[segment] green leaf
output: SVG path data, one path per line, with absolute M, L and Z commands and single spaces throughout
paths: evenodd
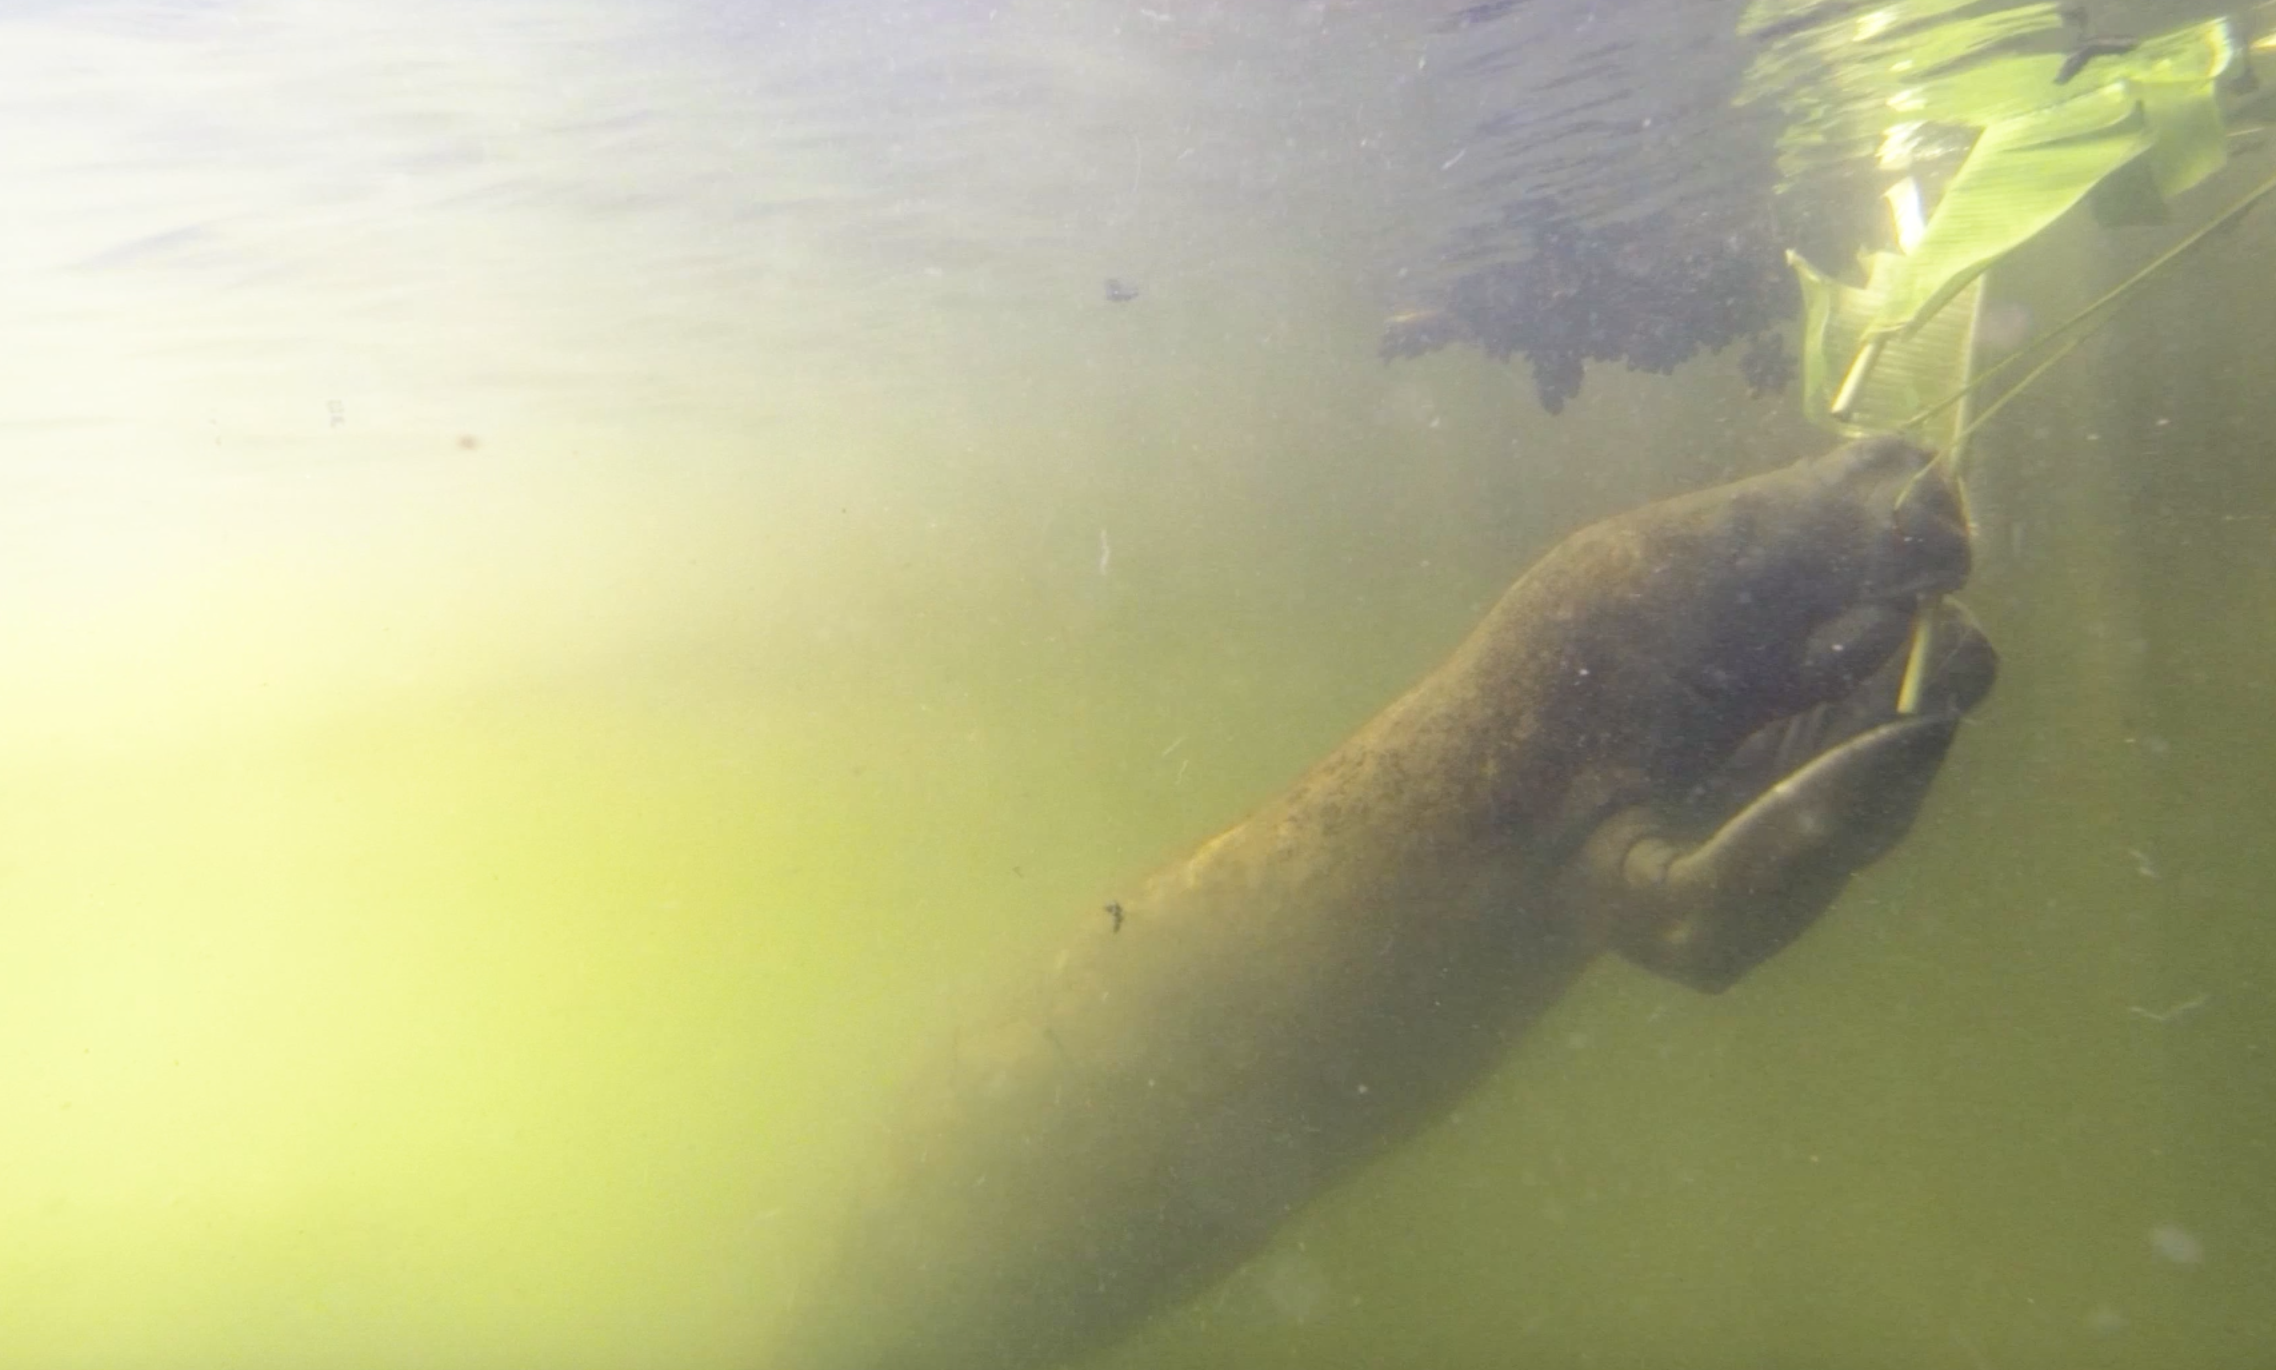
M 2106 224 L 2163 222 L 2167 202 L 2219 171 L 2227 161 L 2227 134 L 2218 82 L 2242 61 L 2233 25 L 2228 20 L 2217 20 L 2151 39 L 2109 65 L 2100 75 L 2126 83 L 2139 94 L 2153 140 L 2148 158 L 2127 168 L 2096 193 L 2093 206 Z
M 2087 199 L 2105 223 L 2161 220 L 2167 201 L 2218 171 L 2227 158 L 2222 81 L 2235 72 L 2240 91 L 2250 84 L 2241 27 L 2229 17 L 2191 25 L 2118 52 L 2104 50 L 2068 74 L 2063 54 L 2045 50 L 2048 30 L 2065 26 L 2055 5 L 2031 4 L 1980 14 L 1953 0 L 1889 0 L 1862 11 L 1811 0 L 1754 0 L 1745 28 L 1764 45 L 1740 99 L 1778 99 L 1788 118 L 1780 155 L 1786 172 L 1859 159 L 1869 148 L 1882 168 L 1911 174 L 1907 198 L 1949 174 L 1932 212 L 1905 252 L 1868 254 L 1864 286 L 1833 280 L 1789 253 L 1805 294 L 1805 404 L 1818 420 L 1851 432 L 1895 425 L 1957 390 L 1965 379 L 1981 273 Z M 1860 378 L 1841 421 L 1829 413 L 1852 370 Z
M 1933 314 L 1983 268 L 2040 232 L 2087 196 L 2106 177 L 2151 149 L 2155 137 L 2141 101 L 2123 80 L 1989 125 L 1930 216 L 1925 232 L 1893 278 L 1868 330 L 1869 335 L 1912 330 Z
M 1895 430 L 1915 415 L 1955 393 L 1967 382 L 1973 323 L 1982 286 L 1981 275 L 1964 285 L 1950 304 L 1911 335 L 1883 338 L 1861 389 L 1844 420 L 1832 417 L 1833 398 L 1867 338 L 1867 328 L 1885 303 L 1891 280 L 1903 271 L 1904 259 L 1893 253 L 1869 254 L 1867 284 L 1857 287 L 1825 275 L 1791 251 L 1787 259 L 1796 272 L 1804 297 L 1803 362 L 1805 412 L 1819 423 L 1847 436 Z M 1953 410 L 1934 426 L 1938 431 L 1916 435 L 1936 445 L 1948 444 L 1962 416 Z

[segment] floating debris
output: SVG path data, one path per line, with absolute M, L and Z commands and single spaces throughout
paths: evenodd
M 1573 221 L 1552 208 L 1533 207 L 1522 217 L 1534 250 L 1523 260 L 1497 263 L 1458 277 L 1447 287 L 1443 306 L 1410 308 L 1388 318 L 1379 352 L 1387 359 L 1413 358 L 1456 342 L 1470 343 L 1496 359 L 1526 356 L 1542 406 L 1554 414 L 1580 389 L 1589 361 L 1623 361 L 1629 369 L 1665 374 L 1702 349 L 1717 350 L 1741 338 L 1755 338 L 1741 366 L 1758 395 L 1785 388 L 1795 366 L 1778 335 L 1763 336 L 1793 313 L 1795 284 L 1771 235 L 1743 232 L 1688 236 L 1678 247 L 1655 219 L 1590 226 Z
M 2139 1005 L 2128 1006 L 2130 1013 L 2160 1024 L 2171 1023 L 2203 1007 L 2210 1002 L 2212 996 L 2208 993 L 2202 993 L 2162 1011 L 2152 1010 Z

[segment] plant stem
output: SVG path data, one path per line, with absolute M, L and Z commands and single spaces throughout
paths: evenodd
M 2163 268 L 2242 215 L 2263 198 L 2276 191 L 2276 176 L 2271 176 L 2109 291 L 2064 321 L 1974 377 L 1953 394 L 1914 415 L 1899 426 L 1907 431 L 1955 404 L 1996 375 L 2047 344 L 2067 336 L 2090 322 L 2098 326 L 2109 309 Z M 2046 369 L 2044 365 L 2035 369 L 1969 425 L 1970 431 Z M 2055 356 L 2059 358 L 2077 345 L 2076 339 Z

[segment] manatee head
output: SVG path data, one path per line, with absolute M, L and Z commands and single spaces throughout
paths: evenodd
M 1970 574 L 1971 557 L 1966 517 L 1954 489 L 1931 467 L 1932 453 L 1896 437 L 1873 437 L 1766 475 L 1641 511 L 1638 530 L 1650 571 L 1643 599 L 1657 623 L 1656 641 L 1635 644 L 1664 679 L 1662 751 L 1646 759 L 1656 785 L 1688 782 L 1764 725 L 1839 698 L 1871 675 L 1907 639 L 1916 609 L 1926 599 L 1958 590 Z
M 1581 549 L 1565 578 L 1576 591 L 1594 573 L 1598 610 L 1572 617 L 1564 649 L 1604 686 L 1593 702 L 1606 719 L 1576 775 L 1567 878 L 1629 956 L 1692 985 L 1719 989 L 1793 939 L 1831 903 L 1854 872 L 1887 852 L 1909 828 L 1965 714 L 1988 694 L 1997 656 L 1969 616 L 1942 598 L 1964 584 L 1971 565 L 1963 503 L 1923 448 L 1895 437 L 1872 437 L 1776 472 L 1614 518 L 1572 541 Z
M 1556 791 L 1557 830 L 1592 823 L 1594 809 L 1690 788 L 1762 727 L 1836 699 L 1857 686 L 1906 640 L 1916 606 L 1965 582 L 1970 562 L 1966 521 L 1957 496 L 1932 468 L 1928 451 L 1900 439 L 1871 437 L 1777 471 L 1632 511 L 1576 532 L 1516 584 L 1475 641 L 1477 688 L 1513 700 L 1527 794 L 1537 801 Z

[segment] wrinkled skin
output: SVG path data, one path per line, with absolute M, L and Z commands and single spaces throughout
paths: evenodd
M 965 1030 L 923 1076 L 895 1135 L 896 1165 L 857 1216 L 836 1272 L 801 1293 L 801 1317 L 774 1370 L 1043 1370 L 1110 1344 L 1251 1256 L 1296 1207 L 1449 1110 L 1603 950 L 1687 983 L 1717 991 L 1796 938 L 1911 822 L 1964 714 L 1990 689 L 1995 657 L 1980 632 L 1933 597 L 1960 587 L 1970 567 L 1965 518 L 1918 448 L 1882 437 L 1767 475 L 1631 512 L 1574 534 L 1523 575 L 1450 659 L 1263 809 L 1121 897 L 1116 923 L 1090 909 L 1038 984 L 987 1026 Z M 1897 711 L 1915 613 L 1927 601 L 1923 663 L 1913 712 Z

